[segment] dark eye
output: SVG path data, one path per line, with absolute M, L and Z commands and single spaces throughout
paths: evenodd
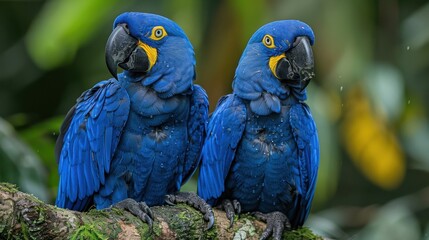
M 271 35 L 267 34 L 268 35 L 265 35 L 262 41 L 265 46 L 269 48 L 273 48 L 275 47 L 273 37 Z
M 166 36 L 167 34 L 167 33 L 164 28 L 163 26 L 155 26 L 154 28 L 153 26 L 150 37 L 151 39 L 156 41 L 160 40 Z
M 271 45 L 272 43 L 270 38 L 266 36 L 265 39 L 265 44 L 267 45 Z
M 163 33 L 162 29 L 157 29 L 155 32 L 155 37 L 159 38 L 162 37 Z

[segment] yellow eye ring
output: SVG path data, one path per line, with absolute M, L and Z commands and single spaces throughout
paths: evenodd
M 267 34 L 267 35 L 264 36 L 262 40 L 263 43 L 266 47 L 271 48 L 275 48 L 274 40 L 272 36 Z
M 165 27 L 160 26 L 156 26 L 152 29 L 151 36 L 149 38 L 153 40 L 160 40 L 166 36 L 167 34 L 167 33 L 164 28 Z

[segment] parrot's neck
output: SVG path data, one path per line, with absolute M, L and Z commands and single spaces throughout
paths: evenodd
M 306 99 L 306 92 L 304 89 L 303 92 L 299 92 L 299 94 L 294 93 L 290 94 L 287 98 L 283 99 L 281 99 L 281 104 L 282 106 L 291 105 L 304 102 Z
M 192 93 L 193 83 L 193 79 L 194 75 L 184 76 L 186 75 L 175 74 L 171 72 L 154 71 L 157 73 L 134 73 L 127 71 L 125 71 L 117 76 L 120 83 L 124 86 L 133 83 L 138 83 L 145 87 L 154 91 L 160 98 L 167 99 L 179 94 L 183 94 L 187 95 Z M 192 73 L 194 73 L 193 68 L 192 69 Z
M 263 80 L 263 78 L 251 78 L 244 80 L 237 75 L 233 84 L 234 94 L 241 98 L 250 102 L 250 107 L 251 111 L 259 115 L 268 115 L 272 113 L 280 113 L 281 109 L 281 106 L 288 105 L 293 102 L 304 102 L 307 98 L 305 89 L 301 91 L 300 89 L 290 86 L 283 82 L 281 82 L 277 79 L 272 77 L 268 77 Z

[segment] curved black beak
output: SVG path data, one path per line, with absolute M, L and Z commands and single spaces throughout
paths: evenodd
M 305 37 L 297 37 L 291 49 L 286 52 L 286 56 L 278 61 L 276 68 L 276 75 L 279 79 L 283 80 L 287 80 L 291 82 L 291 85 L 298 86 L 302 90 L 306 88 L 311 79 L 315 76 L 314 71 L 314 62 L 312 50 L 310 42 L 308 38 L 304 36 Z
M 117 79 L 117 67 L 119 66 L 125 70 L 129 70 L 137 72 L 146 72 L 149 66 L 149 62 L 148 57 L 146 53 L 142 48 L 138 47 L 138 40 L 130 35 L 129 30 L 126 24 L 119 24 L 112 32 L 108 39 L 106 46 L 105 53 L 105 57 L 107 66 L 111 74 Z

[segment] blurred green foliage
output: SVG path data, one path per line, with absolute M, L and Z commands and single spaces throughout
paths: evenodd
M 429 22 L 429 2 L 421 0 L 342 1 L 338 0 L 257 0 L 253 1 L 235 0 L 120 1 L 116 0 L 101 1 L 31 0 L 15 1 L 0 1 L 0 180 L 15 183 L 22 189 L 52 203 L 55 197 L 58 178 L 53 150 L 61 121 L 78 96 L 97 82 L 110 77 L 104 62 L 104 47 L 114 19 L 120 13 L 126 11 L 153 12 L 171 18 L 184 28 L 194 46 L 197 57 L 197 82 L 208 91 L 212 111 L 221 95 L 231 92 L 231 84 L 239 57 L 251 34 L 265 23 L 280 19 L 299 19 L 308 23 L 315 30 L 316 40 L 314 48 L 317 76 L 309 87 L 308 102 L 317 121 L 321 145 L 321 162 L 313 213 L 307 223 L 311 228 L 331 238 L 376 239 L 429 239 L 429 93 L 429 32 L 426 27 Z M 195 191 L 196 176 L 182 188 L 188 191 Z
M 93 32 L 100 24 L 105 17 L 114 7 L 116 0 L 95 0 L 89 1 L 83 0 L 63 1 L 47 1 L 42 10 L 32 24 L 26 36 L 27 49 L 35 63 L 40 67 L 48 70 L 64 64 L 73 60 L 76 52 L 81 45 L 86 42 Z
M 48 193 L 46 187 L 46 172 L 39 157 L 24 143 L 19 138 L 11 125 L 0 117 L 0 157 L 1 181 L 6 181 L 20 186 L 22 191 L 31 192 L 44 201 L 50 200 L 48 198 Z

